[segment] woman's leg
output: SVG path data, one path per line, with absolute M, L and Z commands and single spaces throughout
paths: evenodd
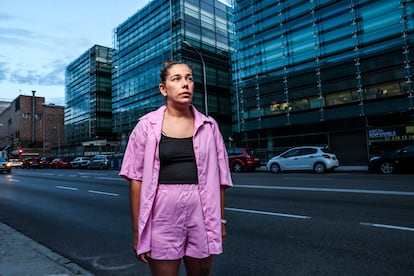
M 153 276 L 179 276 L 180 260 L 155 260 L 150 258 L 148 259 L 151 272 Z
M 199 259 L 186 256 L 184 258 L 184 264 L 186 269 L 187 275 L 188 276 L 207 276 L 211 275 L 211 270 L 213 259 L 213 257 L 211 256 L 205 258 Z

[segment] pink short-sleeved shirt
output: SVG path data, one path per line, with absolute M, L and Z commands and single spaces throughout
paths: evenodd
M 221 212 L 220 201 L 220 185 L 231 187 L 232 183 L 227 154 L 224 142 L 217 123 L 213 118 L 204 115 L 191 106 L 195 119 L 195 132 L 193 138 L 193 145 L 196 159 L 198 174 L 198 187 L 200 195 L 207 235 L 209 250 L 210 254 L 222 254 Z M 150 251 L 151 231 L 151 212 L 158 183 L 158 178 L 160 165 L 158 147 L 161 136 L 163 118 L 166 107 L 165 105 L 158 109 L 143 116 L 131 133 L 124 157 L 119 175 L 128 180 L 133 179 L 142 181 L 140 208 L 140 213 L 138 219 L 138 228 L 139 238 L 137 250 L 137 255 Z

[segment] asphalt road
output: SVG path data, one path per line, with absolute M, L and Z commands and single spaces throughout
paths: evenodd
M 213 275 L 414 275 L 414 190 L 412 175 L 384 175 L 342 172 L 320 175 L 309 173 L 293 173 L 276 175 L 261 173 L 232 174 L 235 187 L 227 191 L 226 210 L 228 237 L 225 242 L 223 254 L 215 258 Z M 117 176 L 116 171 L 63 170 L 25 170 L 15 169 L 11 175 L 0 174 L 0 220 L 77 263 L 97 275 L 149 275 L 147 265 L 137 262 L 132 251 L 128 193 L 128 184 Z

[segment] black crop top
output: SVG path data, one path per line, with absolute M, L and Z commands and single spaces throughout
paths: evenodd
M 162 134 L 159 146 L 160 170 L 158 184 L 198 184 L 198 177 L 197 168 L 193 146 L 192 137 L 186 138 L 174 138 L 168 137 Z

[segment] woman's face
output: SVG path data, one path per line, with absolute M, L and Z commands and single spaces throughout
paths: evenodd
M 191 69 L 187 65 L 183 64 L 176 64 L 171 67 L 168 71 L 168 75 L 165 84 L 161 83 L 159 86 L 160 91 L 163 95 L 167 97 L 167 104 L 183 105 L 187 105 L 191 104 L 193 95 L 194 87 L 193 75 Z

